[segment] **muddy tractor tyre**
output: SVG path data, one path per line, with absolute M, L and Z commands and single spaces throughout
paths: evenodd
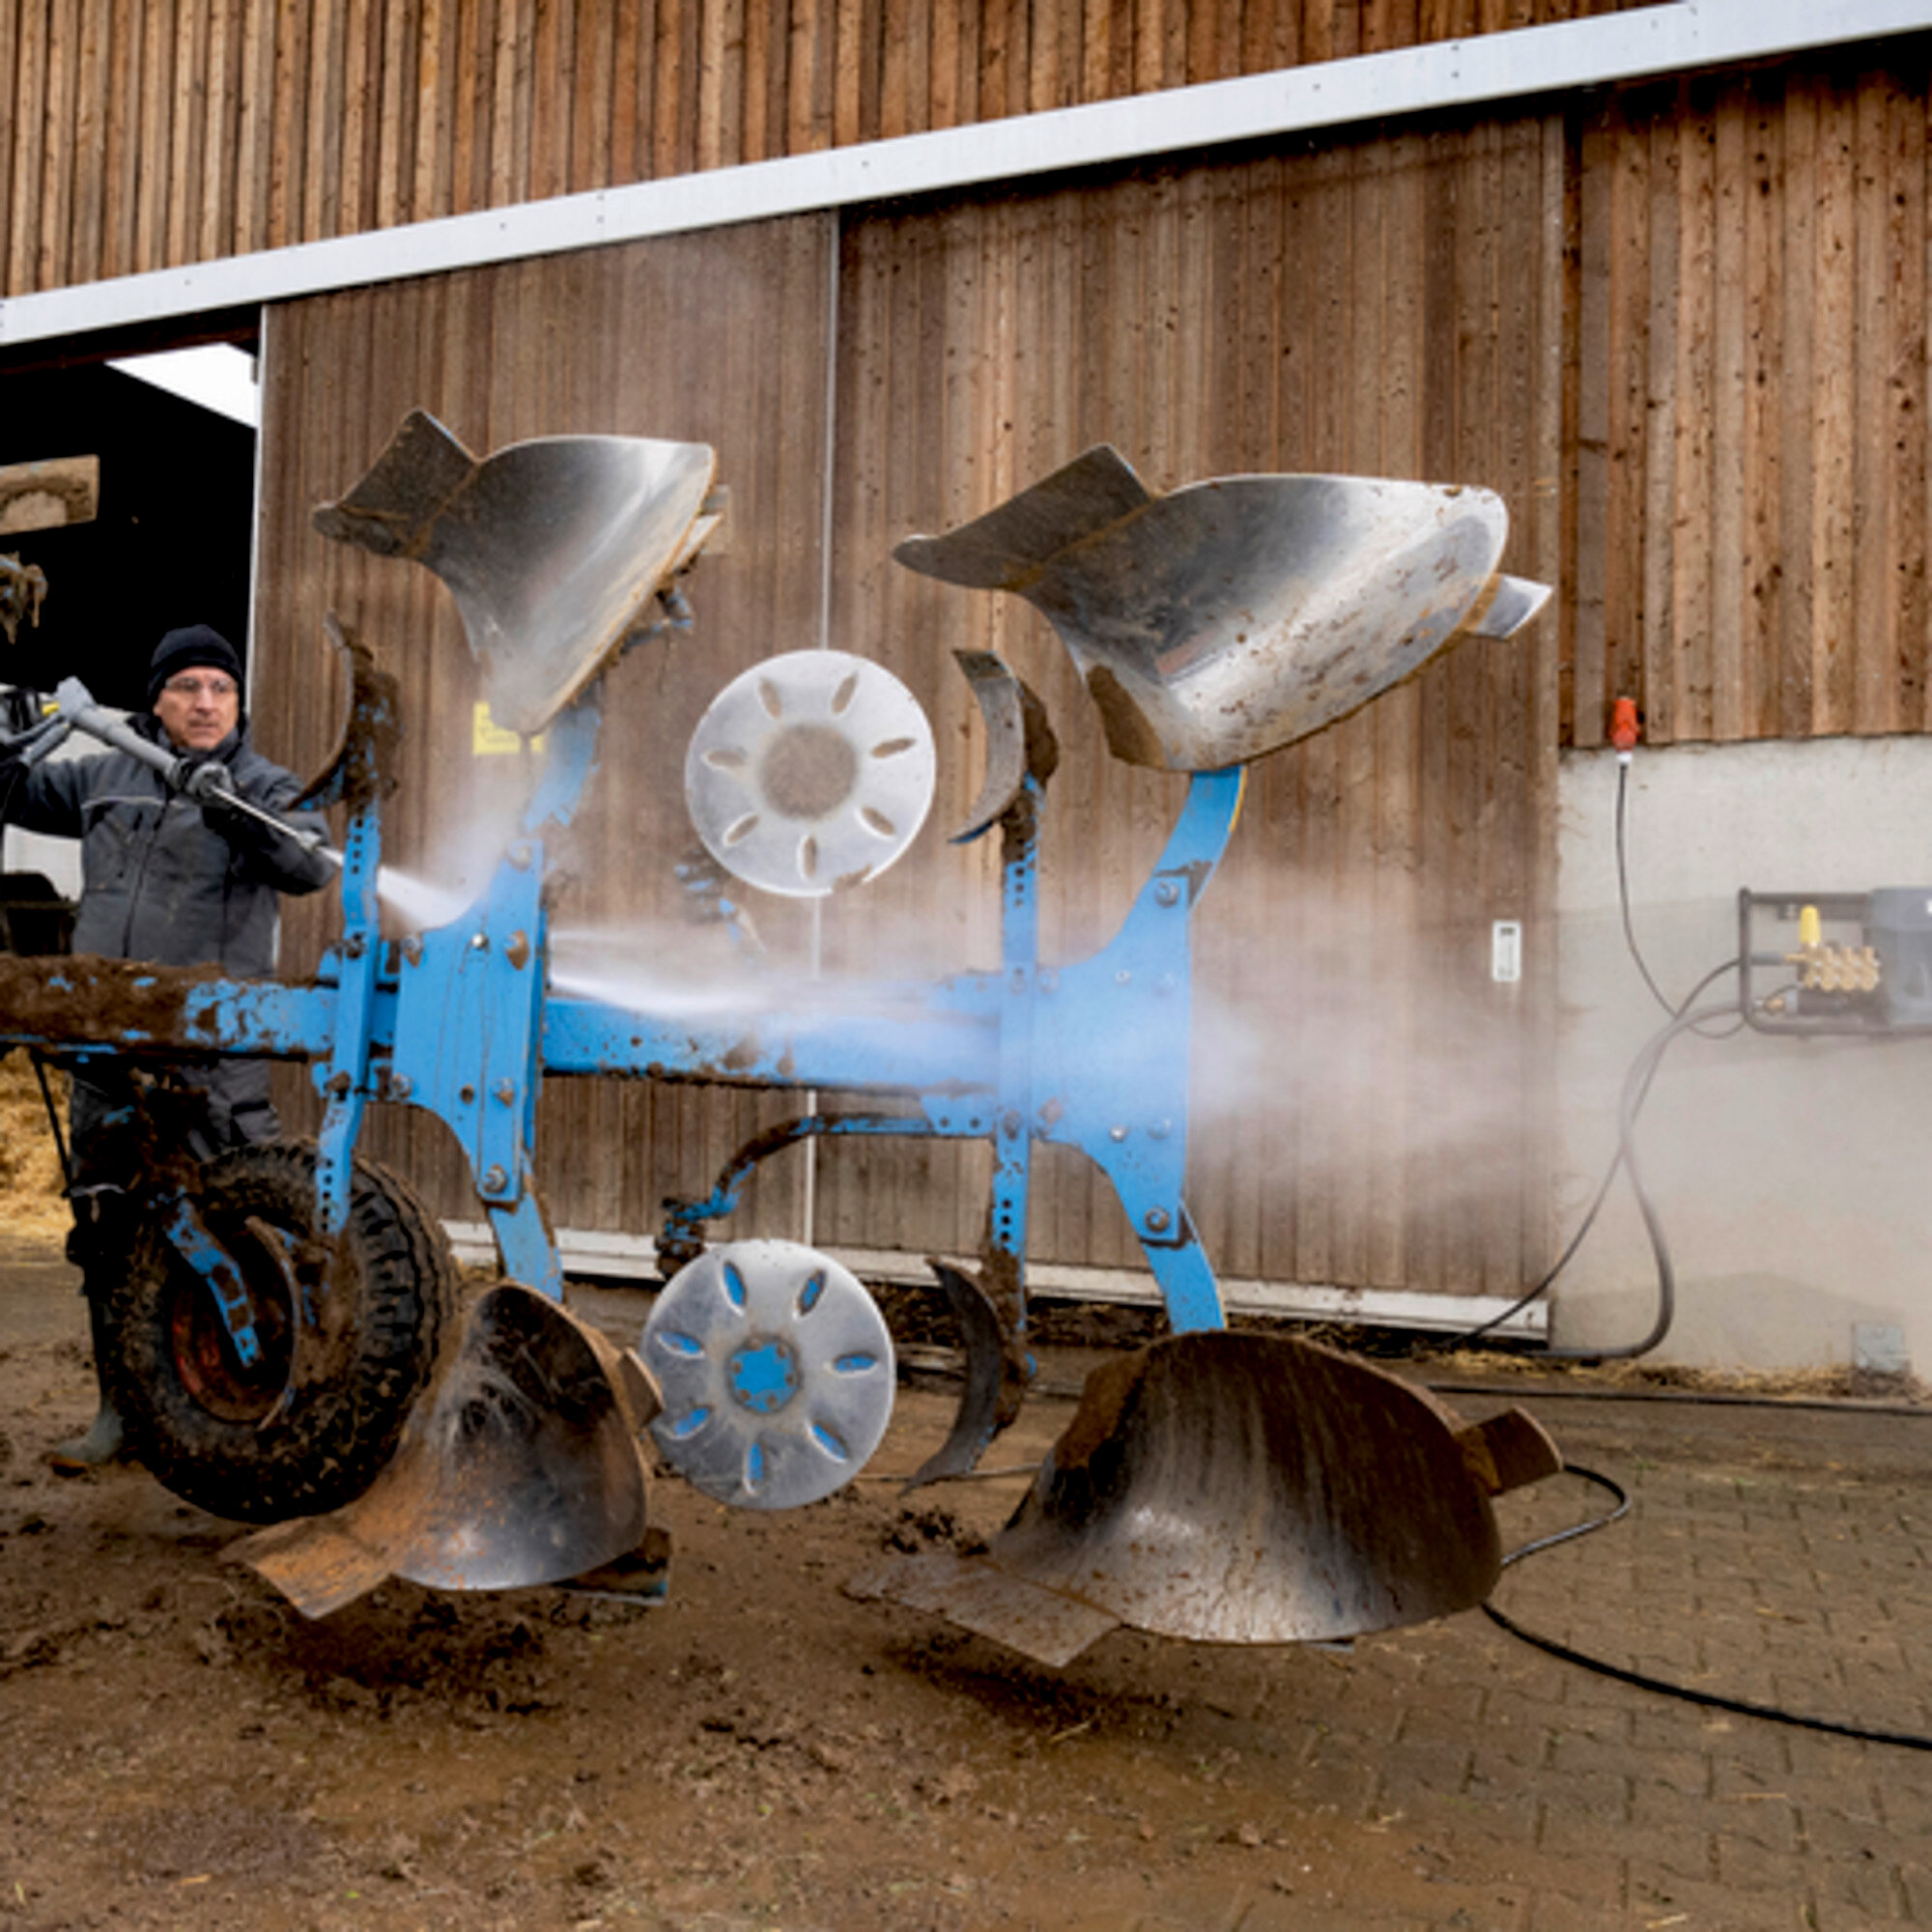
M 413 1402 L 428 1380 L 454 1299 L 455 1268 L 439 1224 L 401 1179 L 360 1157 L 354 1162 L 350 1215 L 338 1248 L 315 1233 L 315 1148 L 309 1143 L 280 1142 L 234 1150 L 203 1168 L 196 1202 L 202 1220 L 238 1266 L 248 1287 L 260 1354 L 244 1365 L 207 1284 L 167 1240 L 157 1218 L 138 1235 L 111 1307 L 116 1386 L 130 1448 L 161 1483 L 187 1501 L 215 1515 L 258 1524 L 330 1511 L 359 1496 L 390 1458 Z M 307 1303 L 308 1321 L 298 1328 L 298 1302 Z

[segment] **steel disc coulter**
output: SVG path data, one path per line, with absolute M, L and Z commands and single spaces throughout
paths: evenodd
M 660 1450 L 684 1478 L 713 1499 L 742 1507 L 776 1510 L 819 1500 L 854 1478 L 874 1453 L 890 1422 L 895 1389 L 895 1358 L 889 1330 L 871 1295 L 851 1272 L 828 1257 L 795 1242 L 762 1238 L 714 1246 L 679 1271 L 660 1295 L 644 1328 L 640 1353 L 661 1387 L 665 1408 L 650 1428 Z
M 821 896 L 878 875 L 906 850 L 924 822 L 936 782 L 935 744 L 923 710 L 902 683 L 877 664 L 840 652 L 815 649 L 768 659 L 734 680 L 713 700 L 693 735 L 686 757 L 686 801 L 698 835 L 717 861 L 747 883 L 787 897 Z

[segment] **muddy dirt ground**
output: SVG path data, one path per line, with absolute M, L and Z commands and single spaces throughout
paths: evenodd
M 458 1598 L 397 1583 L 317 1624 L 222 1555 L 236 1529 L 179 1503 L 135 1468 L 59 1478 L 41 1456 L 92 1411 L 81 1305 L 51 1239 L 0 1240 L 0 1921 L 31 1926 L 890 1928 L 1827 1926 L 1931 1918 L 1932 1757 L 1701 1713 L 1570 1668 L 1514 1642 L 1476 1613 L 1333 1650 L 1188 1648 L 1120 1631 L 1059 1672 L 1039 1668 L 923 1614 L 848 1598 L 839 1586 L 884 1546 L 959 1524 L 991 1530 L 1017 1499 L 1019 1478 L 950 1487 L 909 1506 L 883 1478 L 787 1516 L 729 1514 L 668 1479 L 653 1494 L 675 1544 L 668 1601 L 657 1608 L 546 1590 Z M 1598 1419 L 1572 1404 L 1549 1423 L 1640 1489 L 1659 1545 L 1633 1544 L 1627 1524 L 1565 1549 L 1511 1604 L 1588 1637 L 1590 1604 L 1655 1636 L 1653 1662 L 1788 1697 L 1889 1725 L 1929 1728 L 1919 1652 L 1932 1612 L 1917 1501 L 1932 1469 L 1932 1424 L 1907 1417 L 1811 1418 L 1796 1451 L 1744 1411 Z M 952 1393 L 937 1382 L 905 1387 L 877 1471 L 910 1469 L 945 1433 Z M 1853 1527 L 1845 1551 L 1813 1551 L 1805 1580 L 1750 1543 L 1751 1523 L 1786 1540 L 1819 1509 L 1822 1539 Z M 1509 1538 L 1596 1507 L 1572 1479 L 1505 1503 Z M 1071 1408 L 1049 1392 L 994 1454 L 1004 1463 L 1037 1455 Z M 592 1317 L 633 1336 L 640 1297 L 588 1296 Z M 1884 1605 L 1847 1583 L 1886 1538 Z M 1070 1387 L 1083 1363 L 1049 1353 L 1048 1383 Z

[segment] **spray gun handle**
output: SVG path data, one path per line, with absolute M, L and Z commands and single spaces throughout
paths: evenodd
M 31 768 L 41 762 L 71 736 L 72 726 L 69 721 L 55 716 L 6 742 L 3 749 L 7 756 L 21 769 Z
M 186 760 L 179 761 L 176 786 L 188 800 L 205 805 L 212 803 L 232 806 L 242 803 L 234 792 L 232 776 L 225 764 L 215 759 L 206 759 L 184 770 Z
M 77 728 L 156 771 L 173 789 L 180 789 L 185 773 L 185 762 L 141 735 L 96 703 L 86 686 L 77 678 L 71 677 L 63 680 L 54 693 L 55 712 L 72 728 Z

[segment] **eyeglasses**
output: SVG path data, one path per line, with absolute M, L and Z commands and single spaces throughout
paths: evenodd
M 169 694 L 193 699 L 205 694 L 217 700 L 234 697 L 239 689 L 233 680 L 223 676 L 205 678 L 182 676 L 167 679 L 162 688 Z

